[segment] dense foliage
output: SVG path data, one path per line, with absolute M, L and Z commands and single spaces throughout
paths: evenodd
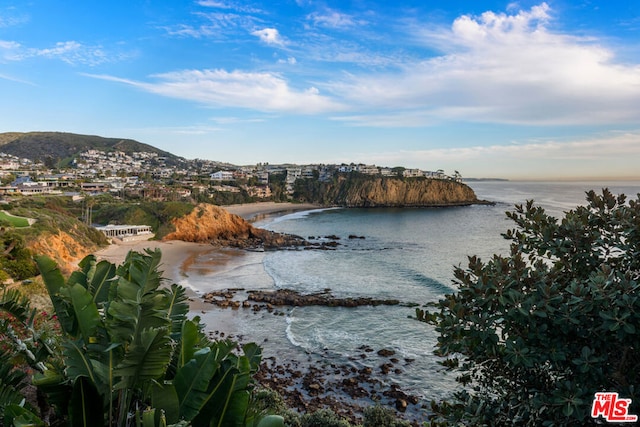
M 156 250 L 143 254 L 131 252 L 120 267 L 104 261 L 98 263 L 92 255 L 80 262 L 81 268 L 65 280 L 53 262 L 45 257 L 38 257 L 37 261 L 57 315 L 52 318 L 61 328 L 56 346 L 51 345 L 34 326 L 35 313 L 28 308 L 28 302 L 14 294 L 0 298 L 0 312 L 11 312 L 18 323 L 0 322 L 0 332 L 5 339 L 23 344 L 5 353 L 0 361 L 0 408 L 5 425 L 49 425 L 162 426 L 166 425 L 221 426 L 283 426 L 281 417 L 259 415 L 251 400 L 252 378 L 261 360 L 261 349 L 255 344 L 245 344 L 238 355 L 237 344 L 231 341 L 211 341 L 205 336 L 197 319 L 187 320 L 188 307 L 184 289 L 176 285 L 165 287 L 159 270 L 160 252 Z M 36 373 L 34 381 L 43 399 L 38 399 L 38 407 L 25 403 L 20 394 L 24 374 L 3 363 L 21 354 Z M 16 324 L 22 332 L 17 335 Z M 54 416 L 48 408 L 56 410 Z
M 588 205 L 570 210 L 560 222 L 531 201 L 507 214 L 517 227 L 503 235 L 512 242 L 510 252 L 506 257 L 496 255 L 486 262 L 471 256 L 468 267 L 454 270 L 458 291 L 432 305 L 431 312 L 418 310 L 418 318 L 436 326 L 439 337 L 437 353 L 445 357 L 444 365 L 460 373 L 458 381 L 467 387 L 456 393 L 451 401 L 434 405 L 433 425 L 479 425 L 584 426 L 604 421 L 592 419 L 590 412 L 595 393 L 603 391 L 618 392 L 621 398 L 633 399 L 629 414 L 640 414 L 640 282 L 640 197 L 627 203 L 624 195 L 615 196 L 605 189 L 601 197 L 592 191 L 587 194 Z
M 37 273 L 37 269 L 33 261 L 31 251 L 25 247 L 24 237 L 17 231 L 12 228 L 0 228 L 0 283 L 10 278 L 19 280 L 23 280 L 32 277 Z

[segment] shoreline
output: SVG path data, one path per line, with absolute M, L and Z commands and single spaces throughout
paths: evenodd
M 171 283 L 182 284 L 189 276 L 189 268 L 194 263 L 194 259 L 210 252 L 215 253 L 222 253 L 226 248 L 217 247 L 207 243 L 198 243 L 175 240 L 162 241 L 158 240 L 135 240 L 125 242 L 115 241 L 108 246 L 99 250 L 95 254 L 98 261 L 105 260 L 117 265 L 122 264 L 130 250 L 142 253 L 147 249 L 159 249 L 162 253 L 160 268 L 163 272 L 162 276 Z M 246 204 L 219 206 L 230 213 L 237 215 L 250 222 L 272 215 L 283 215 L 295 212 L 320 209 L 319 205 L 307 203 L 297 203 L 258 202 Z M 214 307 L 201 299 L 201 295 L 192 287 L 183 285 L 186 289 L 189 296 L 190 310 L 202 312 L 207 311 L 213 311 Z M 243 251 L 238 249 L 237 256 L 244 256 Z M 207 274 L 215 274 L 216 270 L 212 268 Z M 217 267 L 222 267 L 227 263 L 223 262 L 218 263 Z
M 382 347 L 359 346 L 356 353 L 340 361 L 329 361 L 336 355 L 327 349 L 318 354 L 310 353 L 298 344 L 291 342 L 288 331 L 288 317 L 296 312 L 296 307 L 271 307 L 270 303 L 261 308 L 243 306 L 222 308 L 202 297 L 209 291 L 233 292 L 232 300 L 239 301 L 255 290 L 274 290 L 273 280 L 264 269 L 263 261 L 264 253 L 191 242 L 176 241 L 139 240 L 114 244 L 96 253 L 97 259 L 121 264 L 131 250 L 142 252 L 146 249 L 160 249 L 162 253 L 160 269 L 168 283 L 175 283 L 185 288 L 189 299 L 189 317 L 197 316 L 205 327 L 205 333 L 214 339 L 232 339 L 240 344 L 255 342 L 263 349 L 263 361 L 256 378 L 259 384 L 277 391 L 291 410 L 310 413 L 320 409 L 330 409 L 340 416 L 355 422 L 362 422 L 363 409 L 378 403 L 394 411 L 398 418 L 410 421 L 412 426 L 417 426 L 423 409 L 416 396 L 405 393 L 394 383 L 393 374 L 412 364 L 413 359 Z M 249 221 L 258 221 L 270 216 L 279 216 L 294 212 L 322 209 L 319 205 L 269 202 L 220 207 Z M 265 336 L 264 331 L 272 331 Z

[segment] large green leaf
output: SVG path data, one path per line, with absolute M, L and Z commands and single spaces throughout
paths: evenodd
M 104 415 L 103 401 L 101 396 L 96 388 L 94 383 L 89 379 L 85 377 L 79 377 L 74 384 L 69 405 L 69 420 L 71 426 L 86 427 L 100 426 L 105 424 Z
M 168 332 L 164 327 L 159 329 L 146 329 L 134 340 L 125 354 L 123 359 L 114 371 L 114 375 L 121 380 L 115 385 L 115 389 L 130 388 L 141 388 L 144 382 L 150 380 L 159 380 L 163 375 L 169 363 L 172 349 Z
M 143 294 L 149 293 L 155 291 L 161 285 L 161 274 L 158 270 L 161 258 L 161 251 L 158 249 L 153 250 L 149 249 L 145 249 L 146 255 L 136 252 L 131 251 L 128 253 L 124 263 L 118 269 L 118 275 L 127 280 L 139 284 L 142 288 Z
M 180 412 L 180 402 L 174 385 L 170 383 L 161 384 L 157 383 L 152 386 L 151 397 L 152 407 L 164 410 L 167 423 L 172 424 L 179 422 Z
M 188 299 L 185 288 L 184 288 L 173 283 L 168 291 L 169 295 L 168 307 L 167 309 L 168 317 L 171 323 L 171 331 L 172 337 L 178 341 L 180 332 L 183 327 L 183 322 L 186 320 L 189 309 Z
M 179 342 L 178 364 L 177 368 L 179 369 L 194 357 L 194 353 L 198 350 L 197 345 L 200 339 L 198 325 L 193 321 L 187 320 L 182 323 L 181 334 L 181 338 Z
M 30 324 L 35 315 L 35 309 L 32 309 L 28 298 L 23 295 L 18 289 L 4 289 L 0 301 L 0 310 L 9 313 L 24 324 Z
M 66 285 L 63 277 L 53 260 L 45 256 L 36 256 L 35 260 L 43 279 L 60 324 L 63 331 L 75 337 L 77 330 L 77 324 L 75 321 L 75 317 L 69 304 L 64 300 L 60 294 L 60 290 Z
M 191 360 L 180 368 L 177 373 L 175 378 L 174 383 L 180 402 L 180 415 L 188 421 L 192 420 L 200 411 L 207 402 L 209 395 L 208 391 L 210 382 L 220 365 L 218 358 L 219 354 L 207 347 L 196 352 Z
M 36 427 L 45 426 L 45 423 L 32 412 L 23 406 L 16 404 L 11 404 L 6 407 L 4 411 L 4 426 L 25 427 Z
M 63 372 L 59 372 L 53 369 L 49 369 L 41 373 L 35 374 L 33 378 L 33 384 L 37 386 L 38 390 L 46 394 L 49 404 L 57 408 L 59 413 L 66 413 L 68 406 L 72 388 Z
M 278 415 L 268 415 L 261 419 L 257 426 L 258 427 L 283 427 L 285 426 L 283 417 Z
M 68 281 L 68 285 L 79 283 L 89 291 L 93 297 L 94 301 L 97 305 L 108 300 L 109 290 L 115 276 L 116 269 L 115 265 L 107 261 L 103 261 L 97 262 L 95 255 L 88 255 L 78 264 L 81 269 L 72 273 Z
M 244 425 L 245 418 L 249 407 L 249 396 L 248 387 L 251 380 L 251 374 L 256 367 L 255 363 L 260 357 L 260 352 L 252 345 L 248 345 L 249 355 L 237 356 L 233 354 L 227 354 L 221 364 L 220 368 L 211 380 L 205 401 L 197 416 L 193 421 L 195 426 L 206 422 L 216 426 L 231 425 Z M 221 342 L 216 344 L 228 345 L 228 342 Z
M 63 344 L 66 367 L 66 375 L 73 381 L 80 377 L 87 377 L 95 384 L 99 384 L 99 379 L 94 372 L 92 360 L 88 356 L 84 350 L 81 343 L 75 341 L 69 340 Z
M 99 314 L 98 309 L 89 291 L 79 284 L 75 284 L 68 289 L 68 293 L 78 324 L 80 331 L 85 343 L 88 344 L 96 340 L 96 329 L 101 323 L 101 318 Z

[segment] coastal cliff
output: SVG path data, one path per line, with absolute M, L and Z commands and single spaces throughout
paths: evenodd
M 329 204 L 348 207 L 414 207 L 447 206 L 475 204 L 484 202 L 478 199 L 473 190 L 468 186 L 462 183 L 450 180 L 419 178 L 409 178 L 405 179 L 389 177 L 382 177 L 342 176 L 330 183 L 322 190 L 323 202 Z
M 176 230 L 164 236 L 163 240 L 179 240 L 189 242 L 209 243 L 224 246 L 230 246 L 244 248 L 262 248 L 266 249 L 305 245 L 305 240 L 300 237 L 278 233 L 254 227 L 238 215 L 232 214 L 224 209 L 214 205 L 202 203 L 196 206 L 189 214 L 176 218 L 171 221 Z

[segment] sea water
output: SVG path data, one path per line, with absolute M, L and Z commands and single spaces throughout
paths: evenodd
M 491 201 L 496 204 L 441 208 L 417 208 L 331 209 L 302 212 L 262 220 L 254 225 L 275 231 L 299 235 L 316 242 L 336 240 L 339 244 L 334 250 L 289 250 L 259 253 L 228 254 L 227 266 L 210 274 L 188 277 L 189 285 L 201 291 L 231 288 L 254 289 L 292 289 L 301 293 L 330 292 L 337 297 L 367 297 L 379 299 L 399 299 L 404 305 L 349 308 L 315 306 L 287 308 L 275 313 L 244 310 L 228 311 L 222 319 L 218 313 L 202 313 L 202 319 L 210 330 L 224 330 L 262 345 L 267 356 L 297 360 L 301 363 L 326 364 L 334 363 L 352 365 L 358 369 L 367 366 L 376 371 L 385 358 L 375 355 L 378 349 L 392 349 L 401 361 L 399 371 L 380 378 L 424 399 L 444 398 L 455 386 L 453 378 L 442 369 L 433 353 L 438 338 L 433 328 L 412 318 L 416 310 L 408 305 L 435 301 L 456 289 L 453 273 L 455 266 L 465 267 L 468 256 L 475 255 L 486 260 L 494 254 L 507 254 L 509 243 L 500 235 L 515 224 L 506 218 L 505 211 L 531 199 L 559 219 L 565 211 L 586 203 L 585 192 L 594 188 L 598 193 L 603 188 L 635 198 L 640 191 L 640 182 L 570 183 L 546 182 L 501 182 L 469 182 L 479 198 Z M 364 358 L 360 357 L 365 347 L 375 350 Z

